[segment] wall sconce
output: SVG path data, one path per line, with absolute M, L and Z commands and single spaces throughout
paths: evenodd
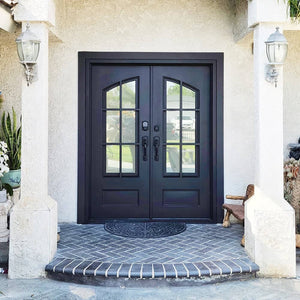
M 286 58 L 288 49 L 288 43 L 284 35 L 279 32 L 279 27 L 277 27 L 275 32 L 269 36 L 268 40 L 265 42 L 266 46 L 266 54 L 269 61 L 268 68 L 266 75 L 266 80 L 271 83 L 275 83 L 275 87 L 277 87 L 278 78 L 279 74 L 279 66 L 283 65 L 284 62 Z
M 28 23 L 26 26 L 26 30 L 16 39 L 17 49 L 18 54 L 20 62 L 24 66 L 25 70 L 25 74 L 27 82 L 27 86 L 32 83 L 33 80 L 37 78 L 37 69 L 36 62 L 39 54 L 40 46 L 41 41 L 30 31 L 30 26 Z

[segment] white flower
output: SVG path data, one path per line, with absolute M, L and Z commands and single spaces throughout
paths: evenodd
M 8 159 L 9 159 L 7 154 L 7 145 L 4 141 L 0 141 L 0 178 L 4 176 L 3 175 L 9 171 L 8 164 Z

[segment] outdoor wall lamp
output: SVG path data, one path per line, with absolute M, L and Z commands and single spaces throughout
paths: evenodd
M 275 83 L 275 87 L 277 87 L 278 78 L 279 74 L 279 66 L 283 65 L 284 62 L 286 58 L 288 49 L 288 43 L 284 35 L 279 32 L 279 27 L 277 27 L 275 32 L 269 36 L 268 40 L 265 42 L 266 46 L 266 54 L 269 61 L 268 68 L 266 75 L 266 80 L 271 83 Z
M 17 49 L 18 54 L 20 62 L 24 66 L 25 70 L 25 74 L 27 82 L 27 86 L 32 83 L 33 80 L 36 79 L 37 75 L 37 69 L 36 62 L 39 54 L 40 46 L 41 41 L 30 31 L 30 26 L 28 23 L 26 26 L 26 30 L 20 34 L 20 36 L 16 39 Z

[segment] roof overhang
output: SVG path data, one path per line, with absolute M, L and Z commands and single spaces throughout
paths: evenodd
M 14 20 L 13 19 L 11 11 L 11 6 L 7 2 L 2 0 L 1 2 L 0 0 L 0 28 L 11 33 L 15 31 L 16 27 L 16 24 Z

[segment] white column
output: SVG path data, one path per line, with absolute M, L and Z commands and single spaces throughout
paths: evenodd
M 258 24 L 254 30 L 254 82 L 255 88 L 254 93 L 255 97 L 256 117 L 256 173 L 256 185 L 262 188 L 266 195 L 276 201 L 281 201 L 283 198 L 283 111 L 283 76 L 282 67 L 280 67 L 280 74 L 277 86 L 266 81 L 265 76 L 268 65 L 265 42 L 271 34 L 275 32 L 276 24 Z
M 44 268 L 46 264 L 50 262 L 56 251 L 57 215 L 57 203 L 48 196 L 48 28 L 45 22 L 35 22 L 31 24 L 31 30 L 41 41 L 38 62 L 38 80 L 28 86 L 24 77 L 22 84 L 22 154 L 21 177 L 21 199 L 14 207 L 11 214 L 10 225 L 9 268 L 9 278 L 26 278 L 44 276 L 45 274 Z M 24 21 L 23 26 L 23 31 L 26 24 Z
M 254 72 L 255 76 L 254 80 L 256 115 L 256 158 L 255 195 L 251 200 L 246 202 L 245 235 L 246 239 L 245 244 L 245 248 L 248 253 L 260 267 L 260 275 L 265 276 L 275 276 L 294 277 L 296 272 L 295 267 L 296 263 L 295 258 L 295 226 L 294 211 L 284 199 L 283 194 L 283 75 L 281 67 L 277 88 L 272 84 L 265 80 L 267 61 L 265 46 L 265 42 L 270 34 L 274 32 L 277 24 L 273 23 L 260 23 L 254 27 Z

